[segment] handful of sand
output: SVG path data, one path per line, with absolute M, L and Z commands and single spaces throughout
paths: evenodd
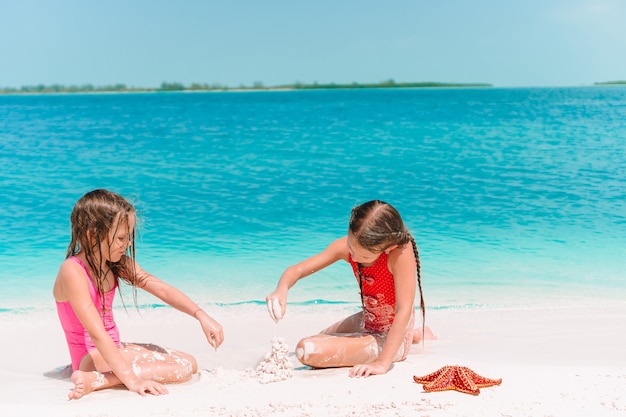
M 271 350 L 266 354 L 264 358 L 259 364 L 256 369 L 256 375 L 258 378 L 260 383 L 267 383 L 283 381 L 293 376 L 293 370 L 294 366 L 289 357 L 289 349 L 284 339 L 279 337 L 274 337 L 271 341 Z

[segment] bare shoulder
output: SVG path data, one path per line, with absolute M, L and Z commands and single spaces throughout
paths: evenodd
M 88 288 L 88 284 L 84 270 L 79 264 L 69 259 L 62 262 L 59 268 L 53 289 L 53 294 L 56 301 L 62 302 L 67 301 L 70 296 L 70 292 L 72 292 L 82 288 Z
M 297 271 L 298 279 L 305 277 L 330 265 L 340 260 L 348 260 L 348 255 L 347 238 L 343 237 L 333 241 L 320 252 L 288 268 L 288 269 Z
M 347 249 L 347 236 L 343 236 L 343 237 L 337 239 L 330 243 L 328 247 L 331 248 L 331 247 L 336 249 L 339 250 L 343 248 Z
M 326 249 L 330 253 L 332 253 L 335 257 L 339 259 L 343 259 L 347 261 L 349 257 L 349 249 L 347 243 L 347 236 L 339 238 L 332 242 Z
M 416 260 L 412 245 L 409 243 L 398 247 L 393 250 L 389 253 L 388 264 L 389 269 L 393 273 L 403 271 L 415 271 L 416 265 Z
M 84 270 L 80 264 L 68 258 L 61 263 L 60 267 L 58 272 L 57 279 L 70 279 L 75 278 L 80 276 L 84 276 Z

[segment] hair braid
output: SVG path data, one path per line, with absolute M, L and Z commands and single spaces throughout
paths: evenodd
M 416 260 L 417 280 L 418 287 L 420 296 L 420 307 L 422 318 L 422 344 L 424 344 L 425 322 L 425 306 L 422 289 L 421 280 L 420 261 L 418 249 L 414 238 L 410 235 L 410 239 L 413 249 L 414 255 Z

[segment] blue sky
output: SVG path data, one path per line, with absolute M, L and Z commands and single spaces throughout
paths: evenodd
M 500 87 L 517 86 L 574 86 L 626 79 L 626 0 L 426 0 L 381 1 L 357 0 L 246 0 L 168 0 L 0 0 L 0 87 L 46 84 L 103 85 L 121 83 L 134 87 L 157 87 L 164 81 L 190 84 L 194 82 L 238 86 L 261 82 L 265 85 L 279 85 L 297 82 L 324 83 L 377 82 L 392 79 L 398 82 L 486 82 Z

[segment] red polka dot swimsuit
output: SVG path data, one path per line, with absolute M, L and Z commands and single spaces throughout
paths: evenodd
M 364 330 L 369 332 L 380 333 L 388 333 L 395 317 L 396 301 L 394 281 L 394 277 L 388 268 L 388 254 L 383 252 L 373 265 L 367 267 L 361 266 L 360 277 L 359 276 L 358 265 L 350 255 L 349 260 L 357 280 L 360 284 L 364 316 Z

